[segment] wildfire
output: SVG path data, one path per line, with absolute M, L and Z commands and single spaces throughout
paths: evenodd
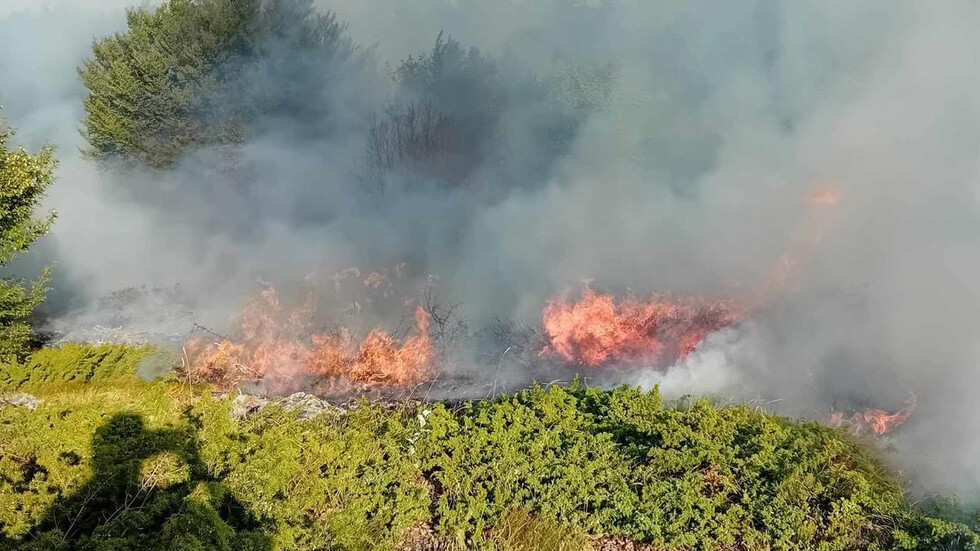
M 845 418 L 842 412 L 832 412 L 828 424 L 833 427 L 847 427 L 854 434 L 862 434 L 869 430 L 876 435 L 880 436 L 892 431 L 904 422 L 917 406 L 917 398 L 915 394 L 911 394 L 900 411 L 893 413 L 878 409 L 870 409 L 856 413 L 849 418 Z
M 647 301 L 629 298 L 617 302 L 611 295 L 599 294 L 586 286 L 579 301 L 570 302 L 566 294 L 548 302 L 544 310 L 544 327 L 550 343 L 541 351 L 541 355 L 557 357 L 564 361 L 593 367 L 606 364 L 643 365 L 671 365 L 682 360 L 695 349 L 709 333 L 733 325 L 742 319 L 742 308 L 732 301 L 708 301 L 700 298 L 656 296 Z
M 223 339 L 216 342 L 198 338 L 185 344 L 186 363 L 185 372 L 191 380 L 207 382 L 222 388 L 229 388 L 243 383 L 260 381 L 271 386 L 271 390 L 284 391 L 312 383 L 325 384 L 328 390 L 342 389 L 353 384 L 375 387 L 409 387 L 430 378 L 435 352 L 428 334 L 429 315 L 420 307 L 415 311 L 415 334 L 400 341 L 388 333 L 376 328 L 358 343 L 347 329 L 319 335 L 311 331 L 312 304 L 305 303 L 295 308 L 284 308 L 275 289 L 270 286 L 245 306 L 241 319 L 241 338 L 237 340 Z
M 606 364 L 621 364 L 669 366 L 684 359 L 709 333 L 738 323 L 745 315 L 745 308 L 733 300 L 711 301 L 698 298 L 679 298 L 657 295 L 647 302 L 630 298 L 617 302 L 611 295 L 600 295 L 586 287 L 579 302 L 570 303 L 565 294 L 548 302 L 543 313 L 545 330 L 550 341 L 541 354 L 558 357 L 567 362 L 595 366 Z M 840 194 L 836 187 L 822 186 L 814 189 L 805 200 L 812 210 L 797 232 L 788 250 L 780 256 L 770 275 L 747 300 L 753 309 L 761 307 L 789 288 L 789 284 L 812 248 L 822 238 L 825 220 L 815 215 L 818 209 L 839 204 Z

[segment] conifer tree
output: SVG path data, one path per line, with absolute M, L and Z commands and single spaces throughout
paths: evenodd
M 12 132 L 5 129 L 0 119 L 0 267 L 5 266 L 20 253 L 25 251 L 40 237 L 48 232 L 54 218 L 54 212 L 38 217 L 36 213 L 47 189 L 54 181 L 55 162 L 52 147 L 46 147 L 36 154 L 29 153 L 23 148 L 12 150 L 7 147 Z M 29 349 L 32 333 L 28 320 L 33 311 L 44 299 L 45 286 L 50 274 L 46 271 L 31 283 L 7 278 L 0 279 L 0 358 L 24 355 Z

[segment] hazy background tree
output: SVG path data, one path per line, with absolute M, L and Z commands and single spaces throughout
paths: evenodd
M 154 168 L 170 167 L 190 148 L 243 144 L 252 136 L 279 122 L 290 121 L 310 133 L 323 132 L 321 124 L 331 106 L 321 95 L 355 56 L 356 48 L 345 34 L 345 27 L 330 13 L 317 13 L 311 0 L 170 0 L 154 10 L 139 8 L 127 11 L 128 30 L 95 42 L 92 56 L 79 71 L 87 92 L 83 133 L 90 146 L 87 153 L 100 159 L 119 158 L 134 160 Z
M 459 155 L 463 147 L 462 138 L 457 120 L 441 111 L 430 101 L 417 101 L 412 103 L 391 105 L 379 116 L 373 116 L 366 142 L 366 149 L 359 169 L 358 178 L 373 192 L 377 193 L 384 200 L 390 175 L 395 171 L 399 171 L 407 186 L 420 183 L 419 179 L 432 178 L 438 181 L 453 181 L 464 170 L 454 165 L 462 164 Z
M 5 266 L 19 254 L 25 251 L 40 237 L 48 232 L 54 217 L 53 213 L 38 218 L 35 213 L 44 197 L 45 192 L 54 180 L 55 161 L 49 146 L 34 155 L 22 149 L 10 150 L 7 145 L 11 135 L 0 118 L 0 267 Z M 46 269 L 39 278 L 29 283 L 8 278 L 0 279 L 0 358 L 23 355 L 29 351 L 32 333 L 28 320 L 35 309 L 43 300 L 45 287 L 50 275 Z
M 493 134 L 496 120 L 507 101 L 507 91 L 496 62 L 476 48 L 464 48 L 458 41 L 439 33 L 431 51 L 417 57 L 409 56 L 394 70 L 394 77 L 400 88 L 401 98 L 415 98 L 434 103 L 441 111 L 454 118 L 461 133 L 460 140 L 475 155 Z
M 520 60 L 509 58 L 498 61 L 475 47 L 467 48 L 450 36 L 439 33 L 431 50 L 420 55 L 411 55 L 393 68 L 392 75 L 397 87 L 394 102 L 379 116 L 373 118 L 359 175 L 369 188 L 384 194 L 396 181 L 406 188 L 426 182 L 453 187 L 466 186 L 472 191 L 479 187 L 493 195 L 514 187 L 542 182 L 555 160 L 568 152 L 579 127 L 586 115 L 602 108 L 611 90 L 612 74 L 609 68 L 577 66 L 556 58 L 553 71 L 536 74 Z

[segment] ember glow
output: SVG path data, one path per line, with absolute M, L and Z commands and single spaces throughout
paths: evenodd
M 787 249 L 780 255 L 772 269 L 768 278 L 761 287 L 755 300 L 759 304 L 769 303 L 784 293 L 792 291 L 795 283 L 798 279 L 802 268 L 812 254 L 814 249 L 828 231 L 826 214 L 830 208 L 838 205 L 840 201 L 840 192 L 836 187 L 826 186 L 818 186 L 806 198 L 806 205 L 810 208 L 807 216 L 801 221 Z
M 400 341 L 385 331 L 376 328 L 359 341 L 345 327 L 329 333 L 315 333 L 311 330 L 312 307 L 308 302 L 295 308 L 284 308 L 275 289 L 270 287 L 246 305 L 241 317 L 241 338 L 217 340 L 195 339 L 185 344 L 185 373 L 190 380 L 209 383 L 220 388 L 230 388 L 246 383 L 260 382 L 273 392 L 282 392 L 312 385 L 324 392 L 341 392 L 363 387 L 410 387 L 430 379 L 435 353 L 428 332 L 429 317 L 420 306 L 415 312 L 415 334 Z
M 837 205 L 839 203 L 840 195 L 838 188 L 827 186 L 822 186 L 815 189 L 809 196 L 806 202 L 811 206 Z
M 878 409 L 870 409 L 853 414 L 850 418 L 845 418 L 843 412 L 832 412 L 828 424 L 833 427 L 846 427 L 854 434 L 861 434 L 870 431 L 877 436 L 881 436 L 892 431 L 904 422 L 917 406 L 917 398 L 915 394 L 911 394 L 900 411 L 893 413 Z
M 557 358 L 565 362 L 593 367 L 604 365 L 653 365 L 665 367 L 681 361 L 700 344 L 708 334 L 739 322 L 743 316 L 742 307 L 732 301 L 710 301 L 698 298 L 684 297 L 654 296 L 645 301 L 629 297 L 618 302 L 612 295 L 599 294 L 586 286 L 579 301 L 570 301 L 566 294 L 549 301 L 543 312 L 545 330 L 549 343 L 541 352 L 541 356 Z

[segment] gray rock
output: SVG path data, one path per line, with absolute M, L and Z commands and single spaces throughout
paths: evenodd
M 232 403 L 231 415 L 234 419 L 239 420 L 257 412 L 269 403 L 269 400 L 256 396 L 245 394 L 239 394 L 234 399 Z
M 243 419 L 259 411 L 270 404 L 275 404 L 288 411 L 297 411 L 299 419 L 309 419 L 325 413 L 342 414 L 346 413 L 345 409 L 334 405 L 327 401 L 309 393 L 298 392 L 286 397 L 272 399 L 246 394 L 237 394 L 232 403 L 231 416 L 237 420 Z
M 346 412 L 344 409 L 334 405 L 314 395 L 303 392 L 297 392 L 287 397 L 277 400 L 276 403 L 286 410 L 291 411 L 299 411 L 299 419 L 309 419 L 319 415 L 327 413 L 342 414 Z
M 0 397 L 0 406 L 7 405 L 15 407 L 24 407 L 32 411 L 36 409 L 43 401 L 40 399 L 30 394 L 22 393 L 16 393 Z

